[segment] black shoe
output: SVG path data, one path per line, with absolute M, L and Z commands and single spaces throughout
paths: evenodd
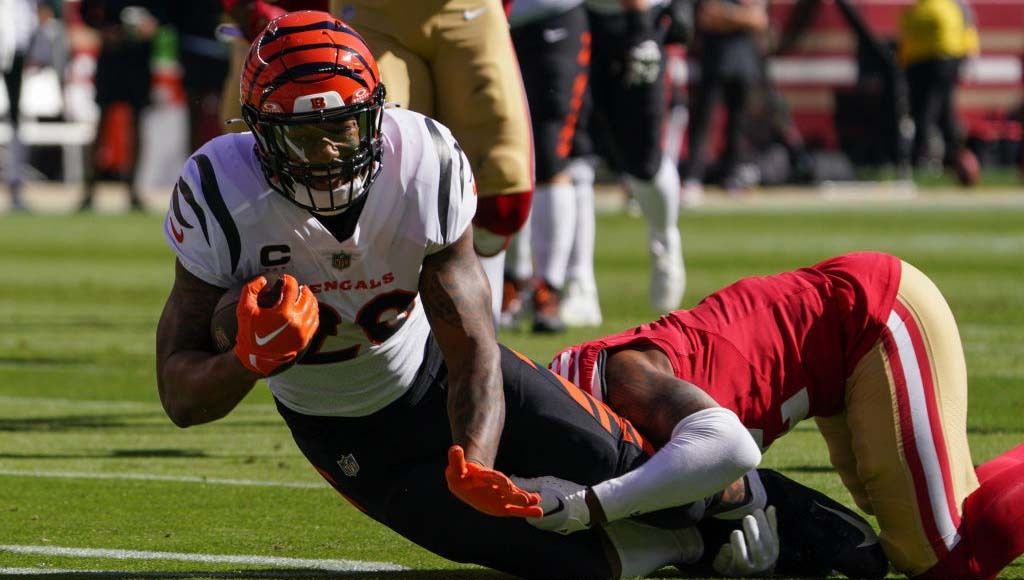
M 780 544 L 780 557 L 774 572 L 783 576 L 826 576 L 835 571 L 850 578 L 884 578 L 888 572 L 889 564 L 871 524 L 855 512 L 822 493 L 804 486 L 773 470 L 759 469 L 758 473 L 767 493 L 767 504 L 776 506 Z
M 541 281 L 534 290 L 532 300 L 534 311 L 534 318 L 532 329 L 533 333 L 560 333 L 566 331 L 566 325 L 561 319 L 559 310 L 560 304 L 559 292 L 545 281 Z

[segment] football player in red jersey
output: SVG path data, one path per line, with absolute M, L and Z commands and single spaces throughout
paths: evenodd
M 953 315 L 938 289 L 922 272 L 892 255 L 856 252 L 776 276 L 746 278 L 712 294 L 691 309 L 672 312 L 654 322 L 617 334 L 568 348 L 557 355 L 550 367 L 620 413 L 662 450 L 636 472 L 586 489 L 581 495 L 590 499 L 582 519 L 613 520 L 643 506 L 644 489 L 657 479 L 657 471 L 672 472 L 678 486 L 681 469 L 704 473 L 726 467 L 711 450 L 751 438 L 763 449 L 806 417 L 814 417 L 828 445 L 831 461 L 859 507 L 877 517 L 883 549 L 899 572 L 918 578 L 991 578 L 1024 551 L 1024 445 L 974 470 L 966 436 L 967 376 L 963 352 Z M 744 429 L 710 432 L 703 426 L 729 414 L 738 417 Z M 545 517 L 534 524 L 550 529 Z M 748 494 L 758 491 L 748 480 Z

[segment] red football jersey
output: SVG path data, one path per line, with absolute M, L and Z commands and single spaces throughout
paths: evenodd
M 692 309 L 672 312 L 656 321 L 624 332 L 571 347 L 557 354 L 549 367 L 603 401 L 603 364 L 607 351 L 643 345 L 656 347 L 667 355 L 677 376 L 703 389 L 724 407 L 732 409 L 764 449 L 806 416 L 830 416 L 842 411 L 846 381 L 858 361 L 875 343 L 893 306 L 900 280 L 900 259 L 890 255 L 865 252 L 838 256 L 808 268 L 771 276 L 745 278 L 706 297 Z

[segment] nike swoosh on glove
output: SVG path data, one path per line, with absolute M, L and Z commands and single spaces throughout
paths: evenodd
M 779 545 L 775 507 L 770 505 L 766 510 L 756 509 L 753 514 L 745 516 L 742 521 L 743 530 L 734 530 L 730 537 L 730 542 L 722 545 L 713 562 L 713 568 L 720 575 L 733 577 L 758 575 L 771 570 L 777 562 L 779 555 Z
M 534 478 L 521 478 L 513 475 L 512 479 L 515 484 L 526 490 L 539 493 L 541 497 L 541 506 L 544 510 L 543 517 L 527 519 L 528 523 L 539 529 L 556 532 L 562 534 L 568 534 L 589 528 L 591 524 L 590 510 L 585 501 L 586 487 L 570 481 L 551 476 L 545 476 Z
M 238 324 L 234 353 L 246 368 L 263 377 L 269 376 L 288 368 L 309 345 L 319 325 L 319 307 L 316 299 L 308 287 L 299 285 L 294 277 L 286 274 L 281 277 L 282 288 L 278 300 L 268 307 L 260 307 L 257 297 L 267 284 L 267 279 L 262 275 L 250 281 L 243 287 L 236 309 Z
M 485 467 L 476 462 L 466 461 L 463 448 L 459 445 L 453 445 L 448 451 L 448 465 L 445 471 L 445 475 L 450 491 L 461 500 L 483 513 L 498 517 L 540 517 L 544 514 L 540 504 L 540 496 L 521 489 L 500 471 Z

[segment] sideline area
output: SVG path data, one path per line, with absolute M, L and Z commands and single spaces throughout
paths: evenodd
M 730 195 L 718 189 L 708 188 L 702 204 L 694 208 L 681 208 L 682 220 L 690 212 L 719 212 L 808 209 L 815 210 L 875 207 L 954 208 L 1024 208 L 1024 183 L 1018 188 L 922 189 L 895 182 L 863 182 L 859 183 L 827 184 L 814 187 L 783 187 L 757 190 L 737 195 Z M 24 196 L 25 202 L 31 212 L 46 213 L 67 213 L 76 211 L 81 198 L 81 187 L 55 182 L 32 182 L 25 185 Z M 96 214 L 117 213 L 127 210 L 127 197 L 122 185 L 102 182 L 97 189 L 95 208 Z M 599 213 L 612 213 L 628 211 L 627 199 L 621 188 L 613 184 L 597 184 L 595 205 Z M 149 189 L 142 193 L 148 211 L 161 214 L 166 210 L 172 186 L 162 189 Z M 0 195 L 0 215 L 10 215 L 8 208 L 9 200 L 6 195 Z

